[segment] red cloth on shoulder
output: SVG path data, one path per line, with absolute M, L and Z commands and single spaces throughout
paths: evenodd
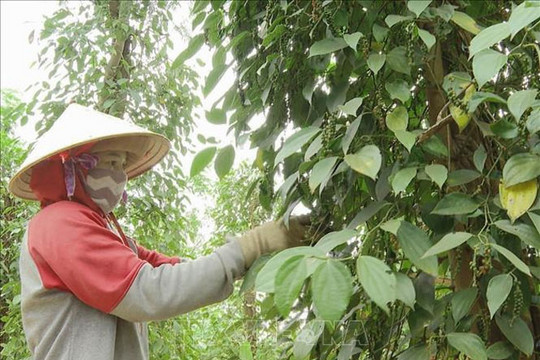
M 106 219 L 102 211 L 85 192 L 80 177 L 76 175 L 75 195 L 68 201 L 64 181 L 63 164 L 59 158 L 52 158 L 33 168 L 30 186 L 41 203 L 42 209 L 29 223 L 28 234 L 28 248 L 36 265 L 45 288 L 70 292 L 86 304 L 105 312 L 111 312 L 126 294 L 142 266 L 148 262 L 155 267 L 164 264 L 175 264 L 179 262 L 178 258 L 164 255 L 137 245 L 138 255 L 116 234 L 108 228 Z

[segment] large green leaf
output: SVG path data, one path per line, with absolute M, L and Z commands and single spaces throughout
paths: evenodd
M 410 0 L 408 1 L 407 2 L 407 6 L 409 10 L 416 14 L 418 18 L 422 12 L 427 8 L 432 1 L 433 0 Z
M 479 172 L 482 172 L 487 158 L 487 154 L 485 149 L 483 145 L 481 144 L 480 144 L 473 154 L 473 161 L 476 168 Z
M 212 91 L 223 76 L 228 68 L 227 64 L 222 64 L 218 66 L 213 68 L 208 75 L 206 79 L 205 85 L 202 92 L 204 96 L 208 96 Z
M 214 108 L 209 111 L 205 111 L 207 121 L 213 124 L 225 124 L 227 120 L 226 116 L 226 112 L 222 109 L 216 108 Z
M 389 315 L 389 310 L 387 303 L 396 301 L 396 277 L 392 271 L 384 262 L 377 258 L 369 256 L 359 256 L 356 264 L 358 277 L 363 288 L 371 299 Z
M 479 89 L 487 82 L 493 78 L 501 69 L 507 62 L 507 56 L 497 51 L 490 49 L 486 49 L 475 55 L 472 63 L 473 71 L 474 76 L 478 84 Z
M 402 80 L 396 80 L 392 82 L 385 82 L 385 88 L 393 99 L 399 99 L 403 104 L 410 99 L 411 95 L 410 87 L 406 81 Z M 388 122 L 388 117 L 387 120 Z
M 491 26 L 483 30 L 472 39 L 469 49 L 469 58 L 470 58 L 481 51 L 488 48 L 504 39 L 509 36 L 511 32 L 510 28 L 507 23 L 503 22 Z
M 374 54 L 370 54 L 367 60 L 367 63 L 370 70 L 372 70 L 375 75 L 377 74 L 379 70 L 383 67 L 384 64 L 386 59 L 386 55 L 384 54 L 372 53 Z
M 457 350 L 471 358 L 473 360 L 487 360 L 487 355 L 485 346 L 482 340 L 478 335 L 470 333 L 461 333 L 456 332 L 447 334 L 447 338 L 450 345 L 457 349 Z
M 528 215 L 535 227 L 538 233 L 540 233 L 540 215 L 536 214 L 532 212 L 528 212 Z
M 495 343 L 488 347 L 487 352 L 488 358 L 490 359 L 497 360 L 501 360 L 508 359 L 513 353 L 513 347 L 509 344 L 505 342 L 501 341 Z
M 526 122 L 526 126 L 530 134 L 534 134 L 540 131 L 540 108 L 536 108 L 538 109 L 533 110 L 528 117 Z
M 467 14 L 463 12 L 458 11 L 454 11 L 454 13 L 451 19 L 454 22 L 459 26 L 475 35 L 476 35 L 482 31 L 482 27 L 478 25 L 474 19 Z
M 324 330 L 324 326 L 325 322 L 321 320 L 316 319 L 312 319 L 301 329 L 296 338 L 293 345 L 293 354 L 295 359 L 302 360 L 306 358 L 310 354 L 312 349 L 318 342 L 318 340 Z
M 274 161 L 274 166 L 276 166 L 283 160 L 299 150 L 305 144 L 317 134 L 320 132 L 320 129 L 315 127 L 307 127 L 300 130 L 288 138 L 283 145 L 283 146 L 277 154 Z
M 229 173 L 234 163 L 235 155 L 235 149 L 231 144 L 219 150 L 214 165 L 216 173 L 220 179 Z
M 316 313 L 322 320 L 339 320 L 345 311 L 349 303 L 353 288 L 353 280 L 349 270 L 346 265 L 337 260 L 327 260 L 318 266 L 312 277 L 312 296 L 313 302 L 316 308 Z
M 474 170 L 468 169 L 461 169 L 450 172 L 446 182 L 448 186 L 452 187 L 461 185 L 466 184 L 479 178 L 481 175 L 480 173 Z
M 171 66 L 171 70 L 175 69 L 181 65 L 187 60 L 196 54 L 200 49 L 204 43 L 205 35 L 201 33 L 193 37 L 190 41 L 186 49 L 181 52 L 176 58 L 173 62 Z
M 509 96 L 507 102 L 509 110 L 518 122 L 520 121 L 521 117 L 526 110 L 531 107 L 536 97 L 538 90 L 534 89 L 518 91 Z
M 356 113 L 359 107 L 362 105 L 363 99 L 362 97 L 357 97 L 350 100 L 346 103 L 343 105 L 338 106 L 338 107 L 344 114 L 348 115 L 352 115 L 356 116 Z
M 307 269 L 306 259 L 305 255 L 297 255 L 286 260 L 277 271 L 275 279 L 275 292 L 274 301 L 278 309 L 283 316 L 287 317 L 293 304 L 297 299 L 303 284 L 308 274 Z
M 422 257 L 423 258 L 441 253 L 457 247 L 472 237 L 473 235 L 469 233 L 465 232 L 454 232 L 456 233 L 451 233 L 444 235 L 442 239 L 437 243 L 430 248 Z
M 362 148 L 355 154 L 350 154 L 346 155 L 344 159 L 347 164 L 354 170 L 375 180 L 379 171 L 381 166 L 382 158 L 380 151 L 378 147 L 374 145 L 367 145 Z
M 439 187 L 441 189 L 446 180 L 448 175 L 448 171 L 444 165 L 436 164 L 432 164 L 434 165 L 428 165 L 425 167 L 425 171 L 432 181 L 436 183 Z
M 395 273 L 396 281 L 396 299 L 401 301 L 412 309 L 414 308 L 416 294 L 413 282 L 412 281 L 409 276 L 399 272 Z
M 406 54 L 406 48 L 402 46 L 394 47 L 390 52 L 387 53 L 386 60 L 390 68 L 397 72 L 402 73 L 409 75 L 411 69 L 408 63 L 408 59 Z
M 413 17 L 411 16 L 404 16 L 400 15 L 390 14 L 385 18 L 385 22 L 390 28 L 394 26 L 394 25 L 404 21 L 408 21 L 413 20 Z
M 416 135 L 412 133 L 405 130 L 396 130 L 395 133 L 396 137 L 405 148 L 410 152 L 416 141 Z
M 512 10 L 508 23 L 509 29 L 510 27 L 512 38 L 522 29 L 537 20 L 540 16 L 540 6 L 527 6 L 528 1 L 525 1 L 513 9 Z
M 419 36 L 425 44 L 429 51 L 436 42 L 436 39 L 434 35 L 427 31 L 422 29 L 418 29 L 418 32 Z
M 216 152 L 216 147 L 213 146 L 205 149 L 196 154 L 193 160 L 190 171 L 190 176 L 193 177 L 199 174 L 213 159 Z
M 507 274 L 501 274 L 494 277 L 490 279 L 487 289 L 486 295 L 487 303 L 490 313 L 492 319 L 496 312 L 504 302 L 510 293 L 513 283 L 513 279 L 511 275 Z
M 417 345 L 410 347 L 399 355 L 397 359 L 400 360 L 430 360 L 430 352 L 426 344 L 419 344 L 421 345 Z
M 475 302 L 477 297 L 478 292 L 478 288 L 469 288 L 458 291 L 454 294 L 451 301 L 452 315 L 455 323 L 457 324 L 463 317 L 467 315 Z
M 344 154 L 347 154 L 349 148 L 358 130 L 362 118 L 361 114 L 357 119 L 350 124 L 347 129 L 345 135 L 342 139 L 342 149 Z
M 505 104 L 507 103 L 505 99 L 504 99 L 498 95 L 492 93 L 486 92 L 476 91 L 471 97 L 471 98 L 468 103 L 468 112 L 471 113 L 475 112 L 477 108 L 481 103 L 485 101 Z
M 495 318 L 497 325 L 501 331 L 509 341 L 521 351 L 529 356 L 533 353 L 534 343 L 533 337 L 530 330 L 527 325 L 519 316 L 514 319 L 510 318 L 510 316 L 506 315 L 499 316 L 498 314 Z
M 431 214 L 444 215 L 458 215 L 471 213 L 477 209 L 479 205 L 476 201 L 472 199 L 470 195 L 456 192 L 447 195 L 439 201 L 433 210 Z
M 388 113 L 386 117 L 386 124 L 389 129 L 394 132 L 401 130 L 406 130 L 408 125 L 408 116 L 407 109 L 403 106 L 397 106 L 393 111 Z
M 513 224 L 507 220 L 500 220 L 494 223 L 499 229 L 517 236 L 525 243 L 539 250 L 540 250 L 540 235 L 536 229 L 526 224 L 522 223 L 517 223 Z
M 314 165 L 309 179 L 309 187 L 312 193 L 313 193 L 318 186 L 321 185 L 320 189 L 321 193 L 323 189 L 327 182 L 330 178 L 334 169 L 338 157 L 330 157 L 321 160 Z
M 303 246 L 299 247 L 296 247 L 285 250 L 278 253 L 269 260 L 260 271 L 257 276 L 255 283 L 255 290 L 262 292 L 273 293 L 275 290 L 275 279 L 277 272 L 283 263 L 292 257 L 299 255 L 312 256 L 323 258 L 327 255 L 318 248 L 307 246 Z M 314 267 L 318 265 L 318 262 L 308 261 L 311 259 L 306 259 L 309 274 L 313 273 Z
M 352 34 L 344 34 L 343 38 L 349 47 L 356 51 L 357 45 L 360 38 L 364 36 L 361 32 L 356 32 Z
M 345 229 L 339 231 L 331 232 L 325 235 L 319 240 L 315 246 L 316 248 L 320 249 L 323 253 L 327 253 L 336 247 L 340 245 L 345 243 L 357 235 L 357 231 L 350 229 Z
M 398 171 L 394 176 L 392 180 L 392 185 L 393 191 L 397 194 L 405 190 L 413 178 L 416 176 L 417 170 L 414 166 L 409 168 L 405 168 Z
M 506 163 L 503 169 L 503 177 L 505 186 L 508 187 L 525 182 L 540 176 L 540 156 L 536 154 L 524 153 L 520 153 L 511 157 Z
M 344 48 L 348 46 L 347 42 L 342 38 L 328 38 L 315 42 L 310 48 L 309 57 L 331 53 Z
M 513 264 L 517 269 L 530 276 L 531 276 L 530 270 L 529 269 L 526 264 L 513 253 L 509 250 L 497 244 L 490 244 L 490 246 L 494 248 L 497 252 L 501 254 Z
M 402 221 L 397 231 L 397 236 L 399 243 L 405 254 L 417 267 L 430 274 L 437 275 L 438 266 L 437 257 L 434 256 L 423 258 L 422 257 L 432 244 L 428 236 L 421 229 L 406 221 Z

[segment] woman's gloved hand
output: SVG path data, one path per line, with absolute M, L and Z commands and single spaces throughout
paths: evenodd
M 310 222 L 310 215 L 304 215 L 300 216 L 291 216 L 289 222 L 288 230 L 281 219 L 277 221 L 268 222 L 251 230 L 245 234 L 238 240 L 241 247 L 245 262 L 246 268 L 249 268 L 254 261 L 260 256 L 267 253 L 283 250 L 288 248 L 302 245 L 305 238 L 305 234 Z

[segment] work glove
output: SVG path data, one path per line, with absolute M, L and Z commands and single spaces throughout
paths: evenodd
M 280 251 L 288 248 L 302 245 L 305 239 L 305 234 L 310 222 L 310 216 L 307 215 L 289 217 L 289 228 L 287 229 L 282 219 L 276 221 L 268 222 L 251 230 L 245 234 L 238 240 L 241 247 L 245 263 L 245 267 L 249 268 L 258 257 L 264 254 L 276 251 Z

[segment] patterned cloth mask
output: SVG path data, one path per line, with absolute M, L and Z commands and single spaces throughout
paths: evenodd
M 104 212 L 106 214 L 110 213 L 122 199 L 127 180 L 127 174 L 122 170 L 117 170 L 98 168 L 89 169 L 86 177 L 85 186 L 86 191 L 91 198 Z

